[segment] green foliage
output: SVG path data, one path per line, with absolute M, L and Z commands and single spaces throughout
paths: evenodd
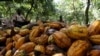
M 46 16 L 53 15 L 55 11 L 54 12 L 54 7 L 52 2 L 54 1 L 52 0 L 13 0 L 11 1 L 4 1 L 0 2 L 0 11 L 4 18 L 5 17 L 11 17 L 11 14 L 12 16 L 15 12 L 16 14 L 16 9 L 19 8 L 23 10 L 23 13 L 26 17 L 27 12 L 30 10 L 31 6 L 33 6 L 31 11 L 29 13 L 29 17 L 27 17 L 32 19 L 34 15 L 35 17 L 37 15 L 42 16 Z
M 79 22 L 80 24 L 84 24 L 85 20 L 85 15 L 86 1 L 88 0 L 62 0 L 64 1 L 60 0 L 60 2 L 56 4 L 55 3 L 56 9 L 57 16 L 58 15 L 62 14 L 64 17 L 64 19 L 70 23 L 72 22 L 70 21 L 74 21 L 72 20 L 76 19 L 78 23 Z M 91 0 L 91 3 L 89 11 L 89 21 L 90 19 L 89 23 L 90 22 L 98 18 L 100 18 L 99 14 L 100 16 L 100 7 L 99 3 L 100 5 L 100 0 Z
M 4 17 L 11 17 L 15 12 L 16 14 L 16 9 L 19 8 L 23 10 L 24 17 L 25 16 L 26 16 L 29 10 L 28 19 L 33 19 L 37 17 L 35 16 L 38 16 L 43 19 L 42 17 L 46 17 L 44 19 L 50 18 L 48 19 L 53 20 L 57 20 L 59 19 L 59 15 L 63 15 L 64 20 L 65 20 L 70 23 L 72 21 L 75 19 L 81 24 L 84 23 L 85 19 L 85 14 L 86 2 L 83 2 L 88 0 L 58 0 L 61 2 L 54 3 L 54 0 L 13 0 L 9 1 L 1 1 L 0 4 L 0 18 L 1 16 Z M 100 18 L 100 0 L 91 0 L 91 3 L 89 11 L 89 21 L 90 19 L 89 23 L 90 22 L 96 19 Z M 31 8 L 32 6 L 32 10 L 30 10 Z

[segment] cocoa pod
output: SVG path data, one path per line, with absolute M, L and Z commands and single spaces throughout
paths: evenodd
M 6 47 L 7 52 L 9 49 L 10 51 L 13 45 L 13 43 L 11 42 L 9 43 L 8 44 Z
M 88 28 L 86 26 L 76 25 L 71 25 L 67 30 L 67 34 L 70 38 L 75 39 L 87 39 L 88 35 Z
M 92 50 L 86 55 L 89 56 L 100 56 L 100 50 Z
M 43 33 L 44 33 L 45 29 L 44 25 L 42 24 L 40 25 L 39 26 L 40 32 Z
M 93 23 L 92 22 L 88 28 L 89 35 L 93 35 L 98 34 L 100 33 L 100 20 L 95 20 Z
M 32 41 L 33 42 L 35 38 L 36 37 L 40 34 L 40 30 L 39 27 L 35 27 L 35 29 L 34 27 L 30 33 L 29 37 L 30 41 Z
M 68 36 L 62 32 L 58 31 L 57 31 L 52 35 L 54 39 L 54 40 L 58 47 L 64 48 L 68 48 L 71 44 L 71 41 L 69 37 L 68 39 Z
M 37 51 L 43 54 L 45 54 L 45 47 L 42 45 L 36 45 L 34 49 L 34 51 Z
M 67 28 L 64 28 L 60 29 L 60 31 L 66 34 L 67 34 Z
M 74 42 L 73 42 L 71 46 L 70 47 L 67 52 L 67 56 L 86 56 L 86 54 L 88 50 L 90 47 L 90 45 L 87 41 L 83 40 L 78 40 Z
M 31 52 L 27 55 L 30 56 L 35 56 L 34 52 Z
M 12 56 L 12 50 L 8 50 L 5 55 L 6 56 Z
M 14 31 L 17 33 L 19 33 L 20 29 L 19 27 L 14 27 Z
M 11 35 L 11 29 L 6 29 L 6 33 L 9 35 Z
M 49 44 L 51 45 L 47 45 L 46 48 L 46 54 L 51 56 L 52 55 L 56 53 L 64 52 L 63 51 L 63 50 L 57 46 L 53 44 Z
M 24 50 L 16 50 L 16 51 L 13 56 L 27 56 L 27 52 Z
M 50 27 L 58 30 L 62 28 L 63 27 L 61 23 L 59 22 L 52 22 L 48 24 L 49 27 L 50 25 Z
M 19 38 L 15 45 L 16 50 L 17 49 L 21 47 L 19 46 L 21 46 L 25 43 L 25 39 L 26 38 L 22 37 L 20 38 Z
M 51 56 L 67 56 L 62 53 L 56 53 Z
M 33 42 L 28 42 L 24 44 L 17 50 L 24 50 L 28 53 L 33 51 L 36 44 Z
M 45 34 L 41 35 L 40 37 L 36 37 L 34 41 L 35 43 L 44 45 L 45 44 L 48 42 L 48 36 Z
M 16 35 L 12 37 L 13 41 L 18 41 L 19 38 L 22 38 L 22 36 L 18 34 L 16 34 Z
M 99 56 L 100 54 L 100 45 L 93 45 L 91 49 L 87 52 L 87 56 Z
M 100 35 L 93 35 L 92 36 L 91 35 L 89 39 L 92 43 L 96 44 L 100 44 Z
M 18 34 L 22 36 L 24 36 L 30 33 L 30 30 L 28 29 L 20 29 L 19 33 Z
M 54 40 L 53 36 L 51 34 L 48 39 L 48 44 L 54 44 L 55 43 Z
M 12 38 L 7 38 L 6 41 L 6 45 L 8 45 L 11 41 L 12 43 Z
M 0 36 L 3 37 L 7 34 L 5 31 L 1 30 L 0 31 Z

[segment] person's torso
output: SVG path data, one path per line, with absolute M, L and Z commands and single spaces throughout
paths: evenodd
M 16 15 L 16 19 L 14 20 L 21 22 L 25 21 L 24 20 L 23 16 L 21 15 Z

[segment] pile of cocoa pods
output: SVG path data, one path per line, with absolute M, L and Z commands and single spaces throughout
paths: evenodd
M 24 27 L 20 28 L 16 27 L 12 28 L 13 29 L 0 30 L 0 56 L 100 56 L 100 20 L 97 20 L 95 21 L 88 26 L 89 27 L 82 25 L 78 24 L 74 24 L 68 25 L 66 23 L 66 27 L 63 23 L 59 22 L 53 22 L 43 23 L 40 21 L 37 22 L 38 26 L 34 26 L 30 29 Z

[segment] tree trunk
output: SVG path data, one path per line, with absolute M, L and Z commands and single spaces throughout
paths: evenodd
M 32 0 L 30 9 L 28 11 L 25 18 L 26 20 L 28 17 L 28 16 L 32 9 L 33 8 L 34 0 Z
M 86 16 L 85 24 L 88 25 L 89 19 L 89 15 L 88 15 L 90 4 L 90 0 L 87 0 L 87 6 L 85 12 L 85 18 Z

